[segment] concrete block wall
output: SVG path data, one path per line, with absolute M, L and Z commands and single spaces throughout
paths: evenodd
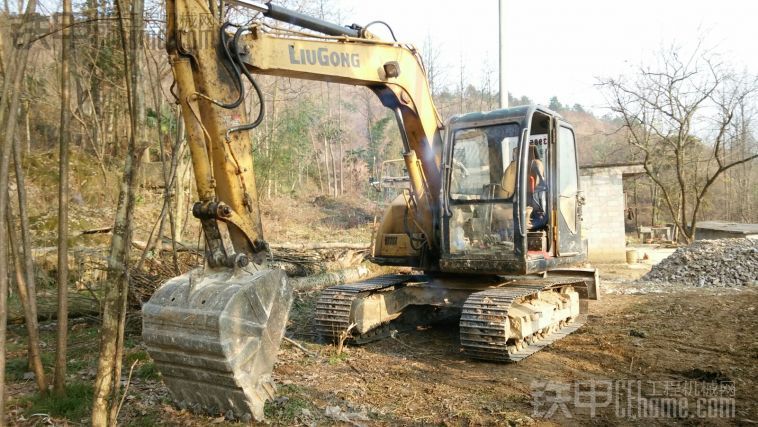
M 580 181 L 586 202 L 583 208 L 583 220 L 582 229 L 584 238 L 588 239 L 588 256 L 591 261 L 602 262 L 625 261 L 625 249 L 623 175 L 622 170 L 615 168 L 590 168 L 581 170 Z

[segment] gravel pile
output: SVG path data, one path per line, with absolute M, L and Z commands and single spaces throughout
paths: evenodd
M 677 249 L 674 253 L 653 267 L 651 271 L 639 280 L 658 282 L 674 282 L 696 287 L 731 287 L 745 285 L 758 285 L 758 240 L 742 238 L 737 239 L 703 240 L 693 242 L 691 245 Z

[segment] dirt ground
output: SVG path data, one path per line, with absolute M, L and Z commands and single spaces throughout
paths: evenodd
M 631 280 L 645 273 L 645 268 L 630 269 L 623 265 L 602 265 L 606 286 L 602 300 L 591 303 L 588 323 L 575 333 L 518 364 L 498 364 L 469 361 L 459 348 L 457 324 L 449 323 L 398 333 L 395 337 L 361 347 L 348 347 L 339 356 L 334 346 L 319 344 L 311 333 L 310 313 L 318 291 L 298 294 L 288 334 L 315 354 L 308 355 L 285 342 L 275 372 L 281 396 L 266 408 L 272 423 L 309 425 L 331 423 L 379 425 L 435 424 L 452 425 L 482 424 L 531 425 L 637 424 L 643 417 L 645 424 L 758 424 L 758 405 L 754 398 L 758 390 L 758 340 L 757 289 L 696 289 L 671 286 L 633 284 Z M 640 411 L 638 399 L 632 400 L 635 419 L 624 412 L 637 388 L 654 406 L 664 387 L 667 396 L 677 397 L 678 406 L 674 412 L 665 409 Z M 703 400 L 714 384 L 720 387 L 719 396 L 734 398 L 734 411 L 718 414 L 696 406 L 710 404 Z M 546 417 L 552 405 L 537 397 L 546 388 L 569 386 L 569 401 Z M 595 384 L 597 407 L 594 415 L 586 403 L 592 394 L 585 394 L 578 405 L 574 402 L 576 383 L 589 388 Z M 161 421 L 204 424 L 210 420 L 175 412 Z M 687 412 L 682 412 L 683 400 L 688 402 Z M 614 401 L 605 405 L 610 392 Z M 534 402 L 545 404 L 535 408 Z
M 310 355 L 284 342 L 275 371 L 280 396 L 265 407 L 269 423 L 276 425 L 421 425 L 608 425 L 655 424 L 725 425 L 758 423 L 758 404 L 754 398 L 758 393 L 758 288 L 698 289 L 669 285 L 638 284 L 632 280 L 647 272 L 647 267 L 629 268 L 624 265 L 602 265 L 604 292 L 600 301 L 591 302 L 589 320 L 580 330 L 518 364 L 494 364 L 468 360 L 459 347 L 457 324 L 447 323 L 397 333 L 394 337 L 360 347 L 348 347 L 339 355 L 333 345 L 319 343 L 312 332 L 310 317 L 318 291 L 298 293 L 287 334 L 310 351 Z M 126 364 L 135 366 L 120 418 L 124 425 L 234 425 L 222 417 L 197 416 L 172 407 L 167 393 L 139 341 L 138 335 L 132 336 Z M 35 408 L 25 397 L 33 388 L 33 382 L 19 378 L 10 388 L 12 413 L 18 425 L 63 424 L 86 424 L 86 414 L 66 420 L 29 413 Z M 72 376 L 87 381 L 93 373 L 93 365 L 83 357 Z M 20 353 L 24 343 L 15 340 Z M 594 397 L 595 411 L 589 406 Z M 88 334 L 84 325 L 80 334 Z
M 327 406 L 338 405 L 344 411 L 360 414 L 365 411 L 380 424 L 528 424 L 532 423 L 585 424 L 589 422 L 600 424 L 635 423 L 631 418 L 618 415 L 613 403 L 598 410 L 593 418 L 588 408 L 578 408 L 572 402 L 566 405 L 572 418 L 568 418 L 559 410 L 548 419 L 535 416 L 549 409 L 550 404 L 535 414 L 533 393 L 538 393 L 542 382 L 570 385 L 577 381 L 589 386 L 594 379 L 596 387 L 620 380 L 641 385 L 643 394 L 653 396 L 652 386 L 669 386 L 692 387 L 718 383 L 734 385 L 735 413 L 732 419 L 699 419 L 696 412 L 691 423 L 758 423 L 758 407 L 754 399 L 758 376 L 758 344 L 756 335 L 758 292 L 754 289 L 713 290 L 633 286 L 623 277 L 608 282 L 603 300 L 591 304 L 589 320 L 579 331 L 514 366 L 469 361 L 458 346 L 458 329 L 454 323 L 399 334 L 394 338 L 357 348 L 348 348 L 344 356 L 336 357 L 333 347 L 315 347 L 320 356 L 310 357 L 296 351 L 284 351 L 276 371 L 277 377 L 284 384 L 285 396 L 309 400 L 312 406 L 307 413 L 321 415 Z M 653 417 L 645 422 L 667 424 L 683 420 Z M 301 303 L 306 304 L 312 296 L 303 294 Z M 308 423 L 308 417 L 298 416 L 297 421 Z M 307 342 L 310 337 L 303 334 L 300 339 Z

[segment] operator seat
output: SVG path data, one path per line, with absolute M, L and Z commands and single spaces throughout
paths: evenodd
M 503 174 L 500 185 L 496 194 L 496 198 L 509 199 L 514 195 L 517 176 L 517 169 L 518 149 L 514 147 L 512 159 Z
M 497 203 L 491 206 L 491 218 L 490 220 L 492 231 L 498 234 L 505 240 L 512 241 L 513 237 L 513 208 L 512 203 Z M 514 147 L 511 161 L 505 170 L 499 184 L 494 185 L 493 198 L 502 199 L 512 199 L 515 191 L 517 176 L 517 169 L 518 149 Z
M 529 231 L 537 231 L 542 229 L 547 225 L 548 221 L 546 210 L 547 184 L 544 172 L 544 164 L 538 157 L 535 146 L 530 146 L 529 151 L 529 168 L 527 194 L 527 209 L 528 227 Z

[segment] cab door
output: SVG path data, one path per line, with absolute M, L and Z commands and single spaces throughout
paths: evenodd
M 554 223 L 557 233 L 557 251 L 559 256 L 570 256 L 579 254 L 581 250 L 581 230 L 578 211 L 579 207 L 579 180 L 575 133 L 573 128 L 567 123 L 557 119 L 555 131 L 557 137 L 556 148 L 556 170 L 554 175 L 556 179 L 556 189 L 554 193 L 553 204 L 555 208 Z

